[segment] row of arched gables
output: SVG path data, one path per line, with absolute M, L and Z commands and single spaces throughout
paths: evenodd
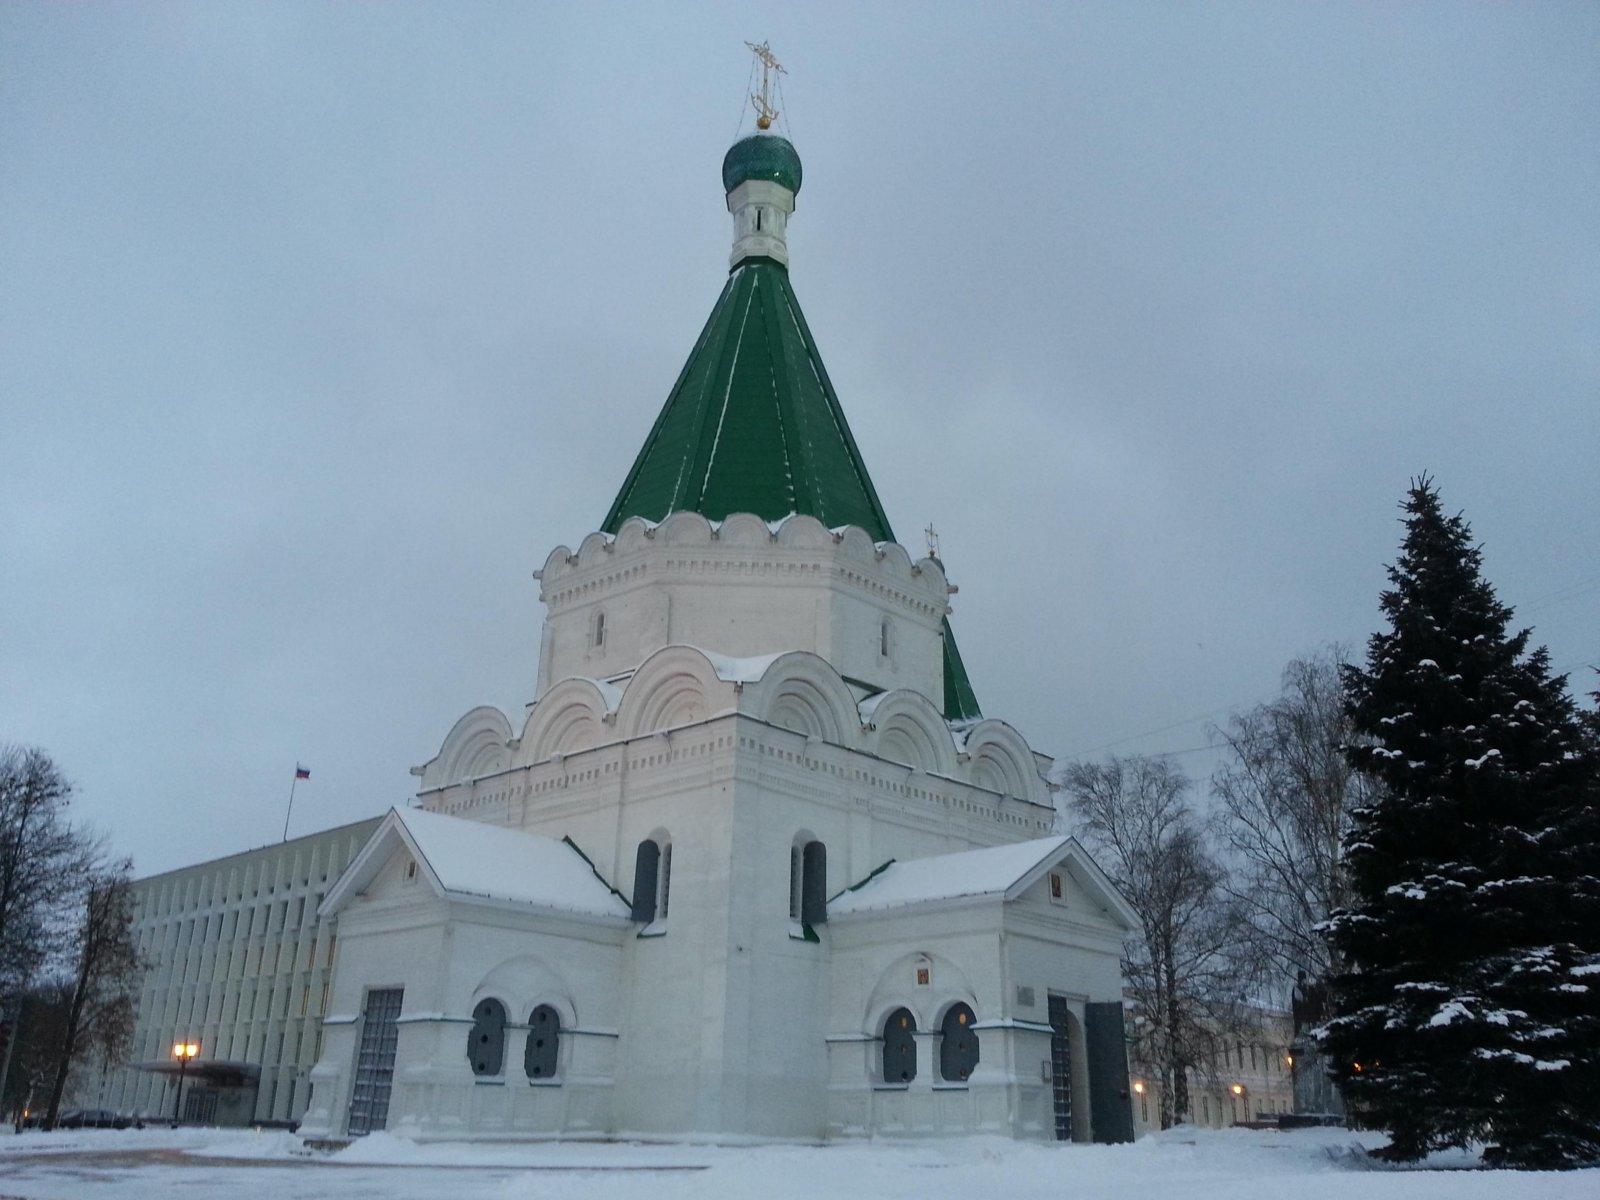
M 621 687 L 574 676 L 553 684 L 530 710 L 519 736 L 501 711 L 488 705 L 471 710 L 450 730 L 437 756 L 419 770 L 424 791 L 453 786 L 614 742 L 697 723 L 720 713 L 738 711 L 793 732 L 1004 795 L 1048 806 L 1048 790 L 1026 741 L 1008 724 L 992 717 L 952 729 L 932 700 L 906 688 L 859 700 L 830 664 L 810 651 L 791 651 L 761 663 L 758 678 L 743 677 L 750 664 L 710 657 L 693 646 L 675 645 L 656 650 Z
M 962 1084 L 970 1078 L 980 1059 L 979 1036 L 972 1007 L 959 1000 L 947 1007 L 939 1024 L 937 1064 L 941 1081 Z M 467 1043 L 467 1057 L 474 1076 L 499 1077 L 504 1073 L 507 1037 L 510 1026 L 506 1006 L 498 999 L 491 997 L 480 1000 L 474 1008 Z M 917 1077 L 916 1018 L 909 1008 L 900 1007 L 887 1014 L 881 1033 L 879 1050 L 881 1079 L 887 1084 L 910 1084 Z M 558 1074 L 561 1027 L 560 1013 L 550 1003 L 534 1006 L 527 1021 L 523 1060 L 524 1075 L 531 1081 L 554 1080 Z

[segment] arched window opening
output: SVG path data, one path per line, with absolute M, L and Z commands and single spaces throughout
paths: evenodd
M 658 885 L 656 919 L 663 921 L 669 916 L 669 904 L 673 846 L 668 840 L 661 851 L 658 875 L 659 879 Z
M 606 631 L 605 626 L 605 614 L 604 610 L 598 610 L 595 615 L 593 626 L 593 646 L 600 649 L 604 644 Z
M 975 1019 L 972 1009 L 964 1003 L 957 1003 L 946 1012 L 941 1025 L 940 1060 L 940 1075 L 943 1080 L 951 1082 L 966 1082 L 979 1062 L 979 1038 L 973 1026 Z
M 890 1014 L 885 1024 L 882 1040 L 882 1076 L 885 1083 L 908 1083 L 915 1079 L 917 1071 L 916 1047 L 915 1043 L 916 1023 L 914 1015 L 907 1008 L 900 1008 Z
M 804 924 L 814 926 L 826 923 L 826 847 L 821 841 L 812 841 L 805 845 L 802 856 L 803 878 L 801 902 L 801 919 Z
M 632 920 L 648 924 L 655 920 L 658 894 L 658 876 L 661 853 L 659 845 L 651 838 L 640 843 L 637 850 L 632 907 Z
M 503 1071 L 506 1009 L 498 999 L 488 998 L 479 1002 L 473 1010 L 473 1023 L 468 1036 L 467 1054 L 474 1076 L 498 1076 Z
M 884 618 L 880 625 L 880 656 L 886 658 L 891 655 L 891 630 L 888 618 Z
M 798 839 L 791 845 L 789 892 L 789 918 L 805 926 L 808 940 L 815 938 L 812 927 L 826 922 L 826 849 L 824 844 L 815 840 L 803 841 Z
M 803 846 L 797 842 L 791 846 L 789 888 L 789 915 L 792 922 L 801 920 L 803 885 Z
M 525 1073 L 529 1079 L 550 1079 L 556 1075 L 558 1064 L 560 1028 L 560 1016 L 556 1009 L 546 1004 L 541 1004 L 534 1009 L 529 1019 L 529 1029 L 525 1051 Z

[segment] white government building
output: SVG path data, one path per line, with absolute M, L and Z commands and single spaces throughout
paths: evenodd
M 145 965 L 128 1063 L 105 1070 L 89 1064 L 72 1078 L 69 1105 L 152 1117 L 234 1125 L 298 1121 L 310 1098 L 309 1073 L 322 1049 L 322 1028 L 336 947 L 335 922 L 317 916 L 324 894 L 377 828 L 377 817 L 146 878 L 135 882 L 134 942 Z M 178 1042 L 198 1044 L 201 1053 L 186 1066 L 181 1114 L 177 1107 L 177 1068 L 170 1049 Z
M 320 901 L 319 922 L 337 921 L 338 945 L 306 1099 L 297 1080 L 292 1095 L 308 1140 L 339 1141 L 380 1129 L 424 1140 L 624 1135 L 801 1139 L 994 1133 L 1018 1138 L 1117 1141 L 1134 1134 L 1118 955 L 1136 916 L 1077 842 L 1055 834 L 1048 765 L 1007 722 L 980 714 L 948 622 L 952 588 L 937 557 L 915 557 L 895 540 L 789 282 L 786 230 L 801 184 L 801 161 L 787 139 L 758 132 L 728 150 L 722 174 L 736 240 L 722 294 L 599 531 L 551 552 L 537 576 L 546 610 L 533 703 L 518 724 L 493 707 L 468 711 L 422 768 L 416 806 L 388 812 Z M 168 1021 L 150 1043 L 184 1032 Z

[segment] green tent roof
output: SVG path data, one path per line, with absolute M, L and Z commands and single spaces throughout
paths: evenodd
M 830 527 L 857 524 L 878 540 L 895 540 L 783 266 L 770 259 L 747 259 L 734 269 L 602 526 L 612 534 L 630 515 L 658 521 L 673 511 L 694 511 L 716 521 L 734 512 L 749 512 L 773 521 L 794 512 L 812 515 Z M 981 715 L 947 620 L 944 629 L 944 709 L 947 720 L 968 719 Z

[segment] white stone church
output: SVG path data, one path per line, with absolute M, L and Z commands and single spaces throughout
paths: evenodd
M 516 1139 L 602 1135 L 797 1139 L 997 1133 L 1018 1138 L 1115 1141 L 1132 1137 L 1118 953 L 1136 917 L 1077 842 L 1055 834 L 1044 758 L 1003 720 L 981 716 L 948 623 L 952 588 L 937 557 L 916 557 L 895 541 L 790 284 L 785 230 L 801 185 L 801 162 L 787 139 L 760 133 L 735 143 L 722 166 L 735 237 L 728 282 L 600 530 L 551 552 L 537 576 L 546 610 L 533 704 L 517 723 L 493 707 L 468 711 L 422 768 L 417 807 L 391 810 L 326 896 L 320 912 L 338 919 L 339 945 L 303 1136 L 336 1141 L 381 1129 L 420 1139 Z

